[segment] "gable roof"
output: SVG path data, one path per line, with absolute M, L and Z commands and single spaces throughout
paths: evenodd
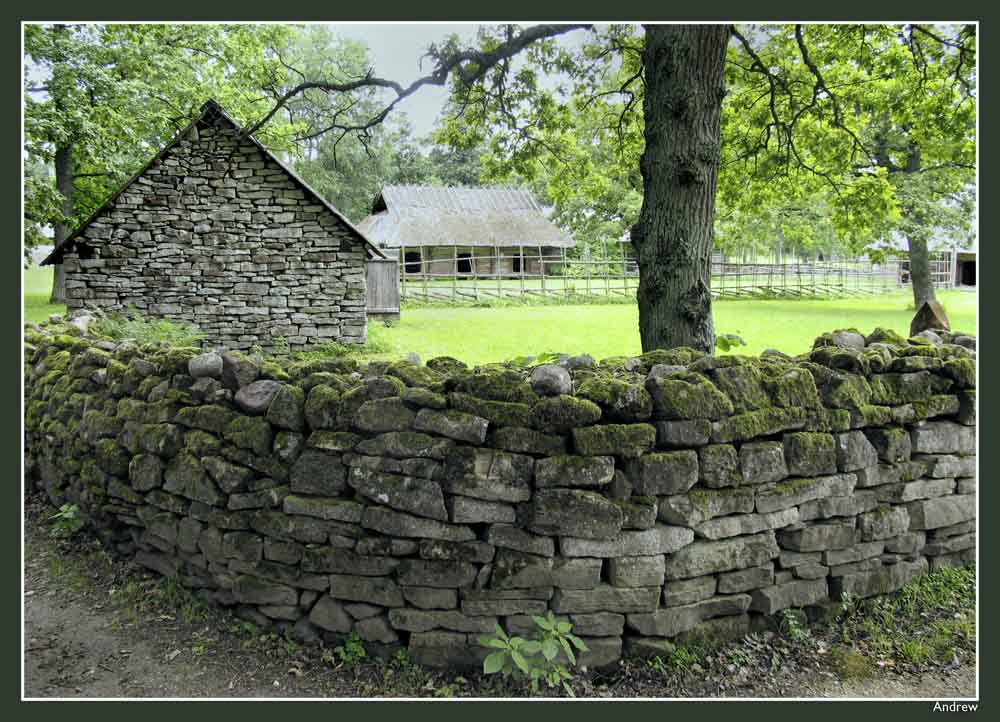
M 221 118 L 238 132 L 243 133 L 241 126 L 213 99 L 209 99 L 202 105 L 199 115 L 195 118 L 133 175 L 63 241 L 55 246 L 54 250 L 38 265 L 47 265 L 60 262 L 65 251 L 70 249 L 78 236 L 85 229 L 103 212 L 109 208 L 132 184 L 157 162 L 167 156 L 172 149 L 200 122 Z M 363 243 L 370 257 L 385 258 L 384 254 L 353 224 L 335 207 L 312 188 L 297 174 L 255 138 L 251 135 L 243 135 L 243 137 L 257 147 L 267 159 L 277 164 L 306 195 L 322 205 L 333 214 Z
M 451 245 L 468 246 L 531 246 L 574 247 L 576 241 L 548 219 L 542 207 L 527 189 L 502 187 L 448 187 L 389 185 L 383 188 L 374 201 L 371 214 L 359 223 L 359 229 L 370 239 L 382 247 Z

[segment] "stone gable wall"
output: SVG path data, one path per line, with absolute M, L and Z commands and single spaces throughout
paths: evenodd
M 83 231 L 79 240 L 86 249 L 64 254 L 68 309 L 90 306 L 117 309 L 135 308 L 147 316 L 193 323 L 206 332 L 209 343 L 236 349 L 273 348 L 279 336 L 295 347 L 334 340 L 346 343 L 363 343 L 366 338 L 366 250 L 339 218 L 294 184 L 286 172 L 224 120 L 198 122 L 196 133 L 181 140 L 170 152 L 152 165 Z
M 279 369 L 239 354 L 148 348 L 71 335 L 60 325 L 26 330 L 26 468 L 54 504 L 77 503 L 107 545 L 246 618 L 306 640 L 334 642 L 353 631 L 378 652 L 405 645 L 415 660 L 426 665 L 479 665 L 486 651 L 475 642 L 499 623 L 511 634 L 533 634 L 532 616 L 550 611 L 570 620 L 591 649 L 581 661 L 590 666 L 610 665 L 623 654 L 655 655 L 694 635 L 740 636 L 785 608 L 821 609 L 842 599 L 888 593 L 933 568 L 973 561 L 976 535 L 975 339 L 949 334 L 904 340 L 886 332 L 828 334 L 803 357 L 705 357 L 686 348 L 600 362 L 581 356 L 530 369 L 496 365 L 471 370 L 453 359 L 407 362 L 309 361 Z

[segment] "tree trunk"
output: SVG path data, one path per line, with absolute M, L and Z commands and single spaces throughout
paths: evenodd
M 57 190 L 63 196 L 62 211 L 66 219 L 54 223 L 54 241 L 57 246 L 68 237 L 72 230 L 71 220 L 75 212 L 74 201 L 74 174 L 71 148 L 66 145 L 61 145 L 56 148 L 55 157 L 55 177 Z M 64 266 L 60 263 L 54 265 L 53 285 L 49 303 L 66 303 L 65 280 Z
M 936 300 L 936 296 L 930 266 L 930 255 L 928 245 L 929 230 L 923 223 L 923 215 L 913 209 L 904 209 L 904 213 L 908 214 L 916 229 L 907 234 L 907 238 L 911 284 L 916 310 L 920 308 L 925 301 Z M 919 149 L 912 147 L 907 157 L 905 172 L 910 173 L 920 172 L 921 167 L 921 157 Z
M 645 188 L 639 220 L 631 231 L 639 268 L 638 306 L 642 351 L 686 346 L 714 353 L 715 335 L 711 312 L 710 277 L 714 230 L 715 199 L 720 158 L 720 119 L 724 88 L 724 63 L 730 32 L 726 25 L 648 25 L 645 29 L 645 147 L 640 163 Z

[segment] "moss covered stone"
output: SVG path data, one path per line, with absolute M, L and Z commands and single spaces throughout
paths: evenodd
M 427 367 L 445 376 L 454 375 L 467 370 L 468 366 L 463 362 L 452 357 L 444 356 L 429 359 L 426 363 Z
M 128 474 L 128 464 L 131 458 L 126 450 L 114 439 L 100 439 L 94 446 L 94 457 L 99 467 L 104 471 L 115 476 L 124 476 Z
M 314 432 L 308 437 L 307 446 L 311 448 L 315 448 L 324 451 L 341 453 L 353 450 L 357 444 L 363 440 L 363 437 L 350 432 L 339 432 L 320 430 Z
M 341 374 L 325 371 L 309 373 L 307 376 L 297 381 L 297 385 L 304 390 L 307 394 L 315 387 L 319 385 L 325 385 L 331 387 L 339 393 L 344 392 L 357 385 L 348 378 Z
M 273 426 L 294 431 L 301 431 L 305 429 L 305 417 L 304 413 L 305 399 L 305 393 L 301 388 L 284 383 L 275 395 L 268 408 L 265 418 Z
M 672 420 L 699 419 L 718 419 L 733 413 L 733 405 L 729 398 L 718 389 L 705 376 L 695 373 L 681 372 L 663 378 L 652 377 L 648 378 L 645 385 L 653 400 L 654 414 L 656 418 Z
M 851 418 L 851 428 L 862 428 L 870 426 L 884 426 L 888 424 L 892 421 L 892 408 L 887 406 L 869 405 L 864 405 L 858 408 L 850 410 Z
M 428 367 L 406 361 L 400 361 L 390 364 L 385 374 L 398 378 L 409 387 L 429 387 L 440 383 L 443 379 L 442 374 Z
M 907 344 L 906 339 L 897 332 L 891 329 L 887 329 L 882 327 L 876 327 L 872 333 L 865 337 L 866 346 L 875 343 L 881 343 L 896 346 L 903 346 Z
M 224 433 L 224 438 L 239 448 L 249 450 L 258 455 L 265 455 L 270 452 L 273 439 L 272 431 L 270 425 L 263 417 L 236 416 L 228 424 Z
M 640 495 L 651 495 L 655 496 L 685 492 L 698 481 L 698 457 L 696 452 L 692 450 L 677 451 L 651 453 L 629 461 L 626 467 L 626 473 L 636 493 Z
M 166 492 L 180 495 L 192 500 L 200 501 L 211 506 L 220 506 L 225 504 L 225 497 L 206 472 L 202 464 L 195 456 L 183 451 L 170 460 L 164 473 L 164 481 L 163 488 Z
M 187 432 L 184 436 L 184 447 L 190 453 L 199 458 L 204 456 L 217 454 L 221 451 L 222 444 L 221 440 L 207 432 L 195 429 Z
M 819 432 L 837 432 L 849 430 L 852 426 L 852 411 L 845 409 L 835 409 L 818 408 L 807 410 L 806 422 L 803 430 Z
M 712 441 L 716 443 L 729 443 L 735 441 L 743 441 L 774 434 L 788 430 L 801 428 L 805 424 L 806 416 L 805 410 L 800 408 L 770 408 L 739 414 L 713 423 Z
M 486 419 L 495 426 L 529 426 L 531 422 L 531 415 L 532 407 L 525 403 L 484 400 L 470 394 L 458 392 L 453 392 L 448 395 L 448 401 L 451 407 Z
M 306 421 L 310 429 L 331 429 L 336 426 L 340 399 L 340 393 L 332 387 L 325 384 L 315 385 L 310 391 L 304 405 L 304 413 Z
M 856 349 L 826 346 L 812 350 L 807 357 L 812 362 L 836 370 L 844 371 L 848 373 L 866 375 L 869 371 L 867 361 L 863 354 Z
M 260 365 L 260 372 L 261 378 L 277 381 L 283 383 L 289 383 L 293 381 L 293 377 L 279 364 L 273 361 L 266 361 Z
M 194 407 L 186 407 L 179 410 L 174 418 L 175 422 L 192 428 L 219 434 L 223 433 L 235 414 L 229 409 L 220 405 L 208 404 Z
M 881 461 L 891 464 L 896 464 L 909 461 L 912 448 L 910 434 L 905 429 L 896 427 L 887 428 L 873 428 L 865 429 L 864 432 L 868 440 L 875 448 Z
M 540 488 L 549 487 L 603 487 L 611 482 L 615 473 L 614 459 L 609 456 L 562 455 L 539 459 L 535 465 L 535 485 Z
M 572 434 L 575 448 L 578 453 L 586 455 L 614 455 L 624 458 L 632 458 L 640 456 L 654 447 L 656 442 L 656 428 L 649 424 L 604 424 L 600 425 L 573 429 Z
M 436 438 L 426 434 L 410 431 L 382 433 L 374 438 L 361 441 L 355 447 L 358 453 L 375 456 L 388 456 L 401 459 L 418 458 L 443 459 L 448 450 L 454 446 L 454 442 L 450 439 Z
M 576 428 L 593 424 L 600 420 L 602 412 L 599 406 L 588 400 L 566 395 L 562 395 L 554 397 L 549 397 L 535 403 L 531 410 L 532 427 L 544 431 L 553 431 L 559 433 L 568 432 Z
M 659 349 L 644 353 L 638 357 L 648 369 L 657 364 L 672 365 L 688 365 L 706 356 L 704 352 L 698 350 L 690 347 L 679 347 L 671 349 Z
M 812 476 L 837 473 L 836 456 L 836 442 L 832 434 L 813 432 L 796 432 L 783 435 L 783 442 L 784 451 L 789 472 L 793 475 Z
M 447 408 L 448 403 L 447 398 L 443 395 L 422 387 L 409 387 L 402 392 L 401 397 L 404 402 L 413 406 L 422 408 L 441 409 Z
M 288 374 L 295 379 L 302 379 L 313 373 L 326 372 L 337 374 L 349 374 L 357 370 L 359 365 L 355 359 L 339 357 L 328 357 L 330 358 L 311 359 L 293 363 L 288 366 Z
M 144 451 L 166 457 L 174 456 L 181 447 L 183 440 L 181 429 L 175 424 L 145 424 L 138 436 L 138 447 Z
M 719 488 L 737 486 L 742 483 L 743 479 L 740 471 L 739 458 L 735 447 L 728 444 L 715 444 L 702 447 L 698 450 L 699 464 L 699 478 L 707 486 L 711 488 Z
M 732 403 L 734 411 L 738 413 L 765 408 L 771 405 L 771 400 L 765 389 L 763 376 L 760 369 L 755 362 L 720 366 L 708 371 L 708 376 L 713 382 L 729 399 Z
M 230 494 L 237 492 L 244 491 L 255 474 L 252 470 L 238 464 L 234 464 L 219 456 L 210 456 L 202 459 L 201 462 L 203 467 L 209 475 L 225 493 Z
M 733 514 L 744 514 L 752 512 L 754 507 L 754 489 L 751 487 L 707 490 L 698 489 L 684 494 L 674 494 L 659 499 L 658 510 L 659 519 L 670 524 L 693 527 L 715 517 Z
M 957 389 L 970 389 L 976 387 L 976 362 L 969 358 L 955 358 L 946 361 L 941 368 L 941 374 L 953 381 Z
M 645 421 L 652 416 L 652 398 L 642 385 L 628 383 L 614 378 L 599 376 L 594 376 L 579 384 L 576 392 L 577 396 L 594 402 L 602 409 L 602 417 L 610 421 L 625 422 Z
M 378 433 L 392 431 L 402 431 L 411 427 L 416 416 L 415 412 L 406 406 L 400 397 L 367 400 L 359 407 L 352 420 L 354 427 L 363 431 Z
M 508 369 L 480 368 L 466 373 L 450 380 L 456 391 L 467 393 L 482 399 L 505 402 L 531 403 L 537 400 L 538 396 L 531 388 L 529 383 L 520 372 Z
M 146 492 L 161 486 L 163 478 L 163 464 L 159 457 L 153 454 L 140 454 L 133 457 L 129 465 L 129 478 L 133 487 L 140 492 Z
M 283 463 L 288 464 L 294 461 L 305 446 L 306 442 L 305 436 L 300 433 L 288 431 L 279 431 L 275 436 L 273 444 L 273 454 Z
M 893 405 L 904 404 L 925 399 L 935 391 L 934 377 L 927 371 L 920 371 L 912 373 L 896 373 L 876 374 L 871 376 L 870 381 L 872 392 L 872 402 L 876 404 Z
M 306 448 L 291 467 L 290 482 L 292 493 L 315 494 L 325 496 L 337 496 L 346 486 L 346 469 L 341 462 L 339 456 L 331 454 L 312 448 Z
M 520 426 L 511 426 L 496 429 L 490 432 L 487 438 L 487 445 L 494 448 L 518 453 L 548 456 L 554 456 L 567 453 L 567 441 L 565 437 L 543 433 L 532 429 Z
M 605 539 L 613 537 L 620 532 L 624 518 L 622 511 L 616 504 L 597 493 L 572 489 L 541 489 L 534 494 L 528 509 L 528 528 L 535 533 L 551 535 L 571 536 L 587 539 Z
M 808 369 L 797 367 L 790 368 L 786 365 L 765 363 L 760 365 L 761 382 L 771 402 L 775 406 L 783 408 L 819 408 L 821 404 L 814 377 Z
M 114 438 L 121 430 L 123 422 L 120 418 L 113 417 L 96 410 L 88 410 L 83 415 L 79 431 L 88 442 L 93 443 L 102 438 Z

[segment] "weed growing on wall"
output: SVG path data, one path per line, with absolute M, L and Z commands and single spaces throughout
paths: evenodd
M 137 310 L 131 309 L 126 311 L 111 311 L 93 310 L 95 320 L 92 325 L 97 334 L 116 341 L 131 340 L 141 344 L 165 344 L 181 346 L 197 346 L 206 335 L 193 325 L 163 319 L 145 318 Z
M 545 682 L 549 688 L 562 687 L 571 696 L 575 696 L 569 683 L 572 679 L 572 674 L 560 658 L 560 654 L 564 654 L 570 665 L 575 665 L 577 660 L 574 648 L 579 651 L 588 651 L 586 644 L 578 637 L 572 634 L 572 626 L 569 622 L 556 620 L 550 610 L 547 617 L 533 616 L 537 629 L 534 640 L 527 640 L 517 636 L 508 636 L 498 623 L 494 635 L 479 637 L 480 644 L 496 650 L 485 658 L 483 666 L 484 673 L 488 675 L 500 673 L 505 677 L 528 681 L 532 692 L 538 692 L 540 682 Z

